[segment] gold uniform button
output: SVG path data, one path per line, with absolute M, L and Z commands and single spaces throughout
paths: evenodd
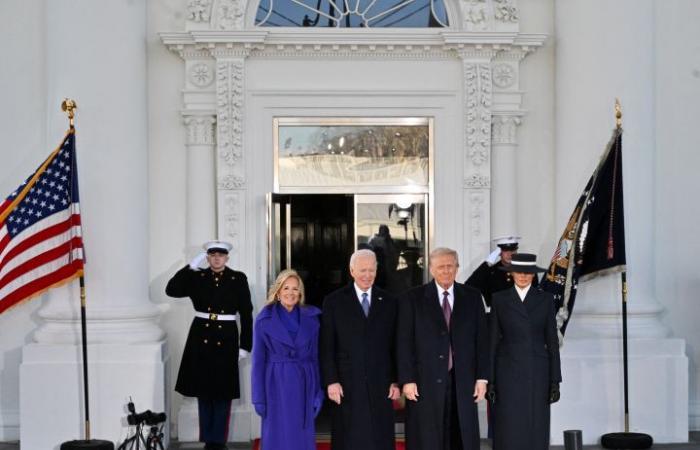
M 202 341 L 206 344 L 209 342 L 207 341 L 209 340 L 205 339 Z
M 222 314 L 226 311 L 223 310 L 221 310 L 220 313 Z
M 221 346 L 221 342 L 219 341 L 217 341 L 217 346 Z
M 207 310 L 210 311 L 211 311 L 211 307 L 208 307 Z
M 218 325 L 218 328 L 221 329 L 222 329 L 222 325 Z
M 209 327 L 209 323 L 207 323 L 206 322 L 205 327 Z

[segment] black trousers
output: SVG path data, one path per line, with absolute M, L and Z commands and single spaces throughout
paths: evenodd
M 225 444 L 228 439 L 228 427 L 230 418 L 231 400 L 227 400 L 203 398 L 197 397 L 198 402 L 200 442 L 219 444 Z
M 456 395 L 456 389 L 454 369 L 448 371 L 448 374 L 443 422 L 443 450 L 463 450 L 463 445 L 459 421 L 459 414 Z

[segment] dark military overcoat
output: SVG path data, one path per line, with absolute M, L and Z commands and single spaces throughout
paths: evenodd
M 187 266 L 177 272 L 167 284 L 166 294 L 172 297 L 189 297 L 196 311 L 212 315 L 210 319 L 195 317 L 191 324 L 178 375 L 175 390 L 186 396 L 228 400 L 240 397 L 238 366 L 239 348 L 250 351 L 252 347 L 252 305 L 249 287 L 245 274 L 227 267 L 219 275 L 209 268 L 196 271 Z M 214 315 L 234 315 L 238 313 L 240 317 L 240 338 L 237 321 L 229 321 L 215 320 Z

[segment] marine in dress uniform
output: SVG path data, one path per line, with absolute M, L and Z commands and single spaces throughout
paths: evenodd
M 230 243 L 219 241 L 211 241 L 204 244 L 205 252 L 195 257 L 189 265 L 182 268 L 168 281 L 166 295 L 179 298 L 190 297 L 195 310 L 195 316 L 190 328 L 178 374 L 175 390 L 185 396 L 198 398 L 200 441 L 204 442 L 207 450 L 226 449 L 231 401 L 240 397 L 238 370 L 238 361 L 247 356 L 252 346 L 252 303 L 246 274 L 227 268 L 228 254 L 232 247 Z M 210 266 L 206 270 L 199 267 L 205 258 Z M 240 319 L 240 336 L 236 321 Z

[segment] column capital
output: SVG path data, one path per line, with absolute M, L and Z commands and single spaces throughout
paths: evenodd
M 216 116 L 212 114 L 194 114 L 188 113 L 183 115 L 183 123 L 186 125 L 187 132 L 186 146 L 198 145 L 213 146 L 216 142 L 215 130 Z
M 492 115 L 492 143 L 495 145 L 517 145 L 517 139 L 516 132 L 517 128 L 522 122 L 522 117 L 523 113 L 517 112 L 511 112 L 507 113 L 499 112 Z

